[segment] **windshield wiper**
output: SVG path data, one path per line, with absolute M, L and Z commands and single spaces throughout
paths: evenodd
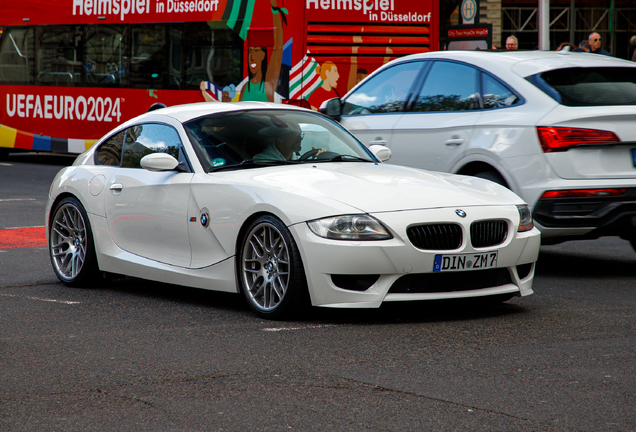
M 342 155 L 337 155 L 327 160 L 331 162 L 336 161 L 351 161 L 370 162 L 374 162 L 374 161 L 353 155 L 341 154 Z
M 208 173 L 225 170 L 232 169 L 245 169 L 250 168 L 271 166 L 291 164 L 297 163 L 297 161 L 277 160 L 258 161 L 250 160 L 244 160 L 238 163 L 225 165 L 222 166 L 212 167 L 208 170 Z

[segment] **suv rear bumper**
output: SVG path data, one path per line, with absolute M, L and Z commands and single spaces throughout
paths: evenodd
M 565 240 L 586 239 L 594 239 L 604 236 L 618 236 L 625 239 L 636 238 L 636 188 L 629 188 L 625 194 L 619 197 L 561 198 L 540 198 L 534 208 L 533 217 L 537 224 L 551 231 L 561 231 L 565 237 L 558 236 L 554 238 L 543 237 L 543 244 L 557 243 Z M 571 230 L 571 235 L 564 233 Z

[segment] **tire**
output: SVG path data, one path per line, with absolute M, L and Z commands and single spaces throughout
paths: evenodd
M 240 289 L 252 310 L 260 317 L 266 319 L 286 319 L 298 316 L 310 305 L 306 279 L 299 251 L 293 237 L 281 220 L 267 214 L 255 220 L 248 228 L 241 244 L 239 258 L 237 262 Z
M 78 200 L 72 196 L 62 199 L 55 207 L 50 222 L 48 245 L 52 266 L 58 278 L 64 284 L 71 287 L 92 286 L 98 284 L 102 280 L 98 267 L 91 227 L 86 211 Z
M 506 182 L 505 180 L 498 172 L 494 171 L 486 171 L 475 174 L 474 175 L 474 176 L 480 178 L 492 181 L 501 185 L 509 189 L 509 187 Z

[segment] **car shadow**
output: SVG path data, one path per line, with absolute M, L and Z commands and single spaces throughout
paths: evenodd
M 327 322 L 333 324 L 391 324 L 414 323 L 453 322 L 469 321 L 481 319 L 502 317 L 527 313 L 528 309 L 524 306 L 519 304 L 513 299 L 503 303 L 491 302 L 486 299 L 474 299 L 438 300 L 403 302 L 394 302 L 386 303 L 377 309 L 346 309 L 312 308 L 309 314 L 308 318 L 314 321 Z
M 173 302 L 186 305 L 204 307 L 213 307 L 217 309 L 232 312 L 249 314 L 250 311 L 242 296 L 234 293 L 222 292 L 165 283 L 124 276 L 117 276 L 106 281 L 98 289 L 103 290 L 107 290 L 113 293 L 129 296 L 133 296 L 149 300 L 166 301 Z
M 386 303 L 376 309 L 345 309 L 312 307 L 289 319 L 280 321 L 289 325 L 294 323 L 311 324 L 354 324 L 358 325 L 443 322 L 461 321 L 508 316 L 526 313 L 528 309 L 518 303 L 521 299 L 515 298 L 503 303 L 493 302 L 486 298 L 478 299 L 442 300 Z M 250 309 L 242 295 L 181 286 L 128 277 L 117 277 L 106 282 L 100 289 L 127 296 L 133 296 L 162 302 L 166 301 L 243 316 L 261 321 Z
M 593 277 L 636 277 L 636 257 L 627 257 L 619 259 L 610 257 L 601 257 L 589 255 L 569 253 L 564 251 L 549 251 L 541 250 L 537 263 L 535 273 L 535 278 L 544 276 L 551 277 L 557 276 L 563 278 L 568 278 L 583 279 Z

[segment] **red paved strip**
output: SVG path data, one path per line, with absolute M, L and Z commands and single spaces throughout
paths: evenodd
M 47 246 L 45 228 L 43 227 L 34 227 L 30 228 L 2 229 L 0 231 L 0 249 L 18 248 Z

